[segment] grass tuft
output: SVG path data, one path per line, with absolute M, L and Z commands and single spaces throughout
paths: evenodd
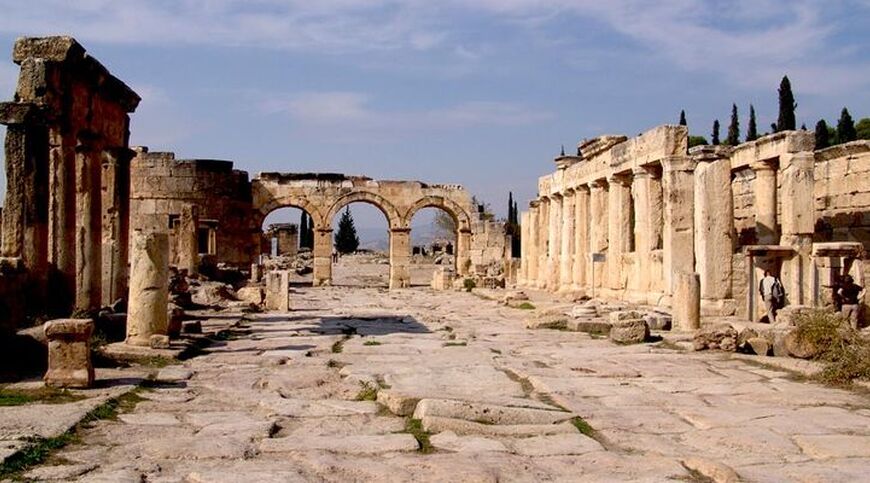
M 407 418 L 405 426 L 405 432 L 414 436 L 418 443 L 418 452 L 425 454 L 432 454 L 435 450 L 430 441 L 431 434 L 423 429 L 421 419 Z
M 378 386 L 368 381 L 360 381 L 360 390 L 357 394 L 355 398 L 356 401 L 375 401 L 377 398 L 377 394 L 379 389 Z
M 578 416 L 571 418 L 570 422 L 577 428 L 580 433 L 591 438 L 594 438 L 595 430 L 585 420 Z
M 366 346 L 378 346 L 382 345 L 382 343 L 378 341 L 374 340 L 367 340 L 369 341 L 365 341 L 363 345 Z
M 870 380 L 870 340 L 866 339 L 856 330 L 851 328 L 848 321 L 839 314 L 822 309 L 814 309 L 795 317 L 795 336 L 800 344 L 813 349 L 816 354 L 813 358 L 827 364 L 814 378 L 826 384 L 837 386 L 849 386 L 856 379 Z
M 0 407 L 17 406 L 33 403 L 54 404 L 60 404 L 77 401 L 85 398 L 85 396 L 74 394 L 66 389 L 60 389 L 46 386 L 46 387 L 31 389 L 18 389 L 0 388 Z
M 533 310 L 537 308 L 531 303 L 529 302 L 523 302 L 523 303 L 517 306 L 516 307 L 516 308 L 524 310 Z
M 462 347 L 467 346 L 467 342 L 463 341 L 459 342 L 445 342 L 442 347 Z

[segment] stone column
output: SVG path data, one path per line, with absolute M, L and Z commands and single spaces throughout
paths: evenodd
M 177 266 L 179 270 L 187 270 L 191 276 L 198 274 L 199 258 L 198 234 L 199 224 L 199 207 L 193 204 L 184 204 L 181 209 L 176 235 L 177 252 Z
M 289 296 L 289 270 L 275 270 L 267 273 L 264 305 L 267 310 L 272 310 L 285 313 L 290 311 Z
M 43 282 L 47 273 L 48 262 L 48 130 L 42 125 L 24 124 L 25 118 L 3 112 L 4 116 L 0 121 L 7 125 L 5 152 L 7 187 L 3 216 L 3 224 L 2 257 L 20 257 L 33 280 Z M 39 294 L 43 289 L 39 289 L 35 296 L 42 298 Z
M 123 148 L 102 151 L 101 200 L 102 219 L 101 224 L 101 239 L 102 273 L 101 277 L 102 305 L 109 305 L 126 295 L 128 275 L 127 271 L 129 243 L 129 162 L 133 152 Z
M 456 271 L 459 276 L 469 276 L 471 267 L 470 257 L 472 233 L 470 228 L 463 228 L 458 229 L 455 255 Z M 410 245 L 410 240 L 408 240 L 406 244 Z
M 389 285 L 390 289 L 408 288 L 410 285 L 410 257 L 411 253 L 410 240 L 410 228 L 391 228 L 390 233 L 390 278 Z M 459 253 L 457 250 L 457 261 L 459 258 Z
M 561 194 L 551 194 L 548 216 L 549 220 L 547 264 L 547 289 L 550 291 L 557 291 L 559 287 L 561 245 L 562 223 L 562 198 Z
M 693 244 L 694 212 L 693 208 L 694 188 L 693 176 L 694 164 L 690 158 L 683 156 L 674 156 L 662 160 L 663 170 L 664 227 L 663 234 L 663 270 L 665 278 L 665 293 L 673 295 L 673 283 L 674 273 L 681 272 L 694 273 L 694 248 Z
M 540 257 L 539 250 L 539 243 L 540 239 L 539 232 L 539 220 L 540 204 L 538 200 L 532 200 L 529 206 L 529 217 L 528 237 L 524 240 L 523 244 L 527 246 L 528 254 L 527 287 L 536 287 L 538 282 L 538 270 Z
M 575 231 L 576 227 L 575 212 L 575 191 L 571 189 L 565 192 L 562 203 L 562 229 L 560 239 L 560 258 L 559 269 L 560 269 L 558 290 L 564 292 L 573 290 L 573 262 L 575 250 Z
M 636 264 L 637 268 L 634 275 L 636 281 L 635 288 L 643 292 L 648 292 L 650 288 L 650 268 L 652 244 L 651 185 L 651 175 L 648 169 L 641 167 L 633 170 L 632 184 L 631 188 L 635 201 L 633 205 L 635 225 L 633 235 L 635 240 Z
M 765 162 L 758 162 L 751 165 L 756 177 L 753 183 L 755 216 L 756 222 L 756 234 L 760 245 L 774 245 L 779 243 L 779 237 L 777 227 L 777 170 L 773 164 Z
M 796 253 L 794 257 L 784 260 L 780 276 L 786 291 L 787 303 L 807 305 L 812 303 L 813 284 L 812 275 L 812 247 L 816 216 L 815 214 L 814 177 L 814 156 L 812 152 L 793 153 L 780 156 L 780 172 L 782 180 L 782 194 L 781 225 L 782 233 L 780 245 L 795 247 Z
M 101 206 L 101 175 L 100 162 L 101 152 L 86 142 L 81 140 L 76 148 L 76 203 L 78 210 L 75 235 L 76 267 L 76 309 L 84 311 L 99 308 L 102 298 L 101 277 L 102 273 Z
M 525 211 L 520 214 L 520 244 L 521 248 L 520 253 L 521 262 L 518 279 L 518 285 L 523 287 L 527 285 L 528 281 L 529 256 L 530 234 L 529 236 L 530 213 L 529 211 Z
M 608 225 L 607 182 L 602 179 L 589 183 L 590 193 L 589 233 L 590 247 L 590 255 L 604 253 L 608 251 Z M 590 257 L 588 277 L 589 286 L 593 288 L 592 292 L 599 293 L 595 288 L 604 286 L 603 278 L 606 273 L 605 263 L 592 261 Z
M 690 273 L 679 271 L 674 276 L 674 289 L 672 301 L 673 309 L 673 326 L 677 329 L 683 331 L 692 331 L 700 328 L 700 281 L 697 273 Z
M 539 210 L 538 257 L 538 270 L 536 287 L 542 289 L 546 288 L 548 280 L 548 255 L 550 240 L 550 218 L 551 200 L 548 198 L 542 198 Z
M 734 241 L 733 212 L 733 199 L 731 189 L 731 166 L 730 159 L 714 153 L 709 153 L 696 158 L 694 193 L 694 244 L 696 268 L 700 281 L 700 293 L 702 308 L 711 315 L 730 315 L 734 313 L 735 307 L 732 294 L 732 261 Z
M 580 186 L 575 189 L 575 220 L 574 253 L 572 273 L 572 281 L 575 291 L 580 291 L 586 288 L 587 280 L 586 273 L 590 247 L 589 234 L 590 223 L 589 218 L 589 210 L 590 194 L 588 186 Z
M 313 285 L 318 286 L 331 285 L 332 269 L 333 233 L 332 228 L 315 227 L 314 233 L 313 260 Z
M 629 212 L 631 208 L 630 177 L 615 175 L 608 178 L 609 187 L 608 198 L 608 236 L 609 240 L 606 266 L 608 271 L 608 287 L 614 290 L 621 290 L 625 288 L 623 272 L 623 265 L 622 254 L 629 252 L 631 231 Z
M 168 294 L 169 238 L 167 233 L 159 232 L 147 232 L 138 230 L 133 233 L 131 257 L 131 272 L 129 294 L 126 344 L 145 346 L 151 345 L 152 336 L 168 336 Z
M 53 279 L 48 283 L 61 312 L 70 312 L 74 301 L 76 274 L 75 249 L 76 202 L 75 175 L 75 137 L 55 126 L 50 129 L 49 170 L 49 224 L 48 228 L 49 262 L 54 272 Z M 124 285 L 121 294 L 126 294 L 127 274 L 127 264 L 126 257 L 130 239 L 125 237 L 126 242 L 122 248 L 125 257 L 124 268 Z M 123 206 L 129 206 L 129 193 L 120 198 Z M 128 216 L 122 216 L 121 221 L 128 227 Z M 126 173 L 129 174 L 129 164 Z M 128 208 L 124 213 L 130 213 Z

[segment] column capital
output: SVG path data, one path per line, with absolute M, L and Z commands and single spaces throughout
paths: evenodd
M 603 179 L 599 179 L 588 182 L 587 185 L 589 189 L 594 191 L 597 190 L 601 190 L 605 188 L 608 184 L 608 180 L 601 178 Z
M 390 230 L 391 233 L 409 233 L 411 232 L 411 228 L 409 227 L 391 227 Z
M 750 163 L 749 166 L 755 173 L 764 172 L 775 172 L 777 168 L 773 163 L 765 161 L 755 161 L 757 162 Z
M 696 162 L 691 158 L 687 156 L 670 156 L 662 159 L 661 162 L 664 172 L 670 172 L 679 171 L 690 172 L 694 170 L 696 166 Z
M 535 210 L 540 206 L 541 202 L 539 199 L 534 199 L 536 200 L 531 200 L 529 203 L 529 208 Z
M 624 187 L 629 187 L 631 184 L 631 174 L 623 173 L 615 173 L 608 176 L 607 180 L 609 184 L 614 185 L 618 185 Z

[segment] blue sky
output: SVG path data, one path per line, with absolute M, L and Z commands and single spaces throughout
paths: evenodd
M 11 98 L 18 69 L 9 60 L 13 41 L 19 35 L 70 34 L 144 98 L 132 121 L 132 142 L 190 157 L 230 159 L 247 171 L 336 171 L 385 179 L 409 179 L 462 184 L 504 216 L 508 190 L 523 204 L 535 195 L 536 178 L 553 170 L 552 159 L 563 143 L 568 151 L 581 139 L 604 134 L 635 134 L 664 123 L 676 123 L 680 109 L 686 109 L 692 133 L 708 136 L 714 117 L 726 125 L 732 101 L 738 104 L 745 129 L 749 103 L 754 103 L 762 130 L 776 119 L 776 89 L 782 74 L 789 74 L 798 100 L 798 120 L 811 128 L 820 117 L 834 122 L 845 105 L 856 119 L 870 116 L 870 0 L 816 1 L 721 0 L 603 1 L 573 0 L 122 0 L 0 0 L 0 98 Z

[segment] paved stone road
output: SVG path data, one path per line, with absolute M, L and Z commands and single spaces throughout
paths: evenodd
M 212 348 L 208 353 L 164 372 L 164 377 L 180 381 L 143 393 L 147 399 L 117 421 L 101 421 L 85 433 L 81 443 L 63 450 L 59 465 L 38 468 L 30 476 L 45 479 L 53 477 L 91 481 L 232 481 L 544 481 L 549 480 L 622 481 L 694 480 L 688 467 L 725 480 L 732 469 L 748 481 L 865 481 L 870 472 L 870 400 L 865 396 L 793 380 L 786 374 L 713 353 L 683 353 L 653 345 L 619 346 L 580 333 L 525 329 L 526 311 L 505 307 L 470 294 L 419 289 L 391 292 L 374 289 L 325 288 L 297 290 L 292 314 L 259 314 L 246 321 L 249 333 Z M 380 399 L 398 413 L 411 412 L 418 399 L 417 415 L 432 432 L 433 453 L 419 452 L 417 439 L 405 431 L 406 420 L 369 401 L 354 401 L 363 387 L 380 388 Z M 582 416 L 596 431 L 592 440 L 570 424 L 573 415 Z

